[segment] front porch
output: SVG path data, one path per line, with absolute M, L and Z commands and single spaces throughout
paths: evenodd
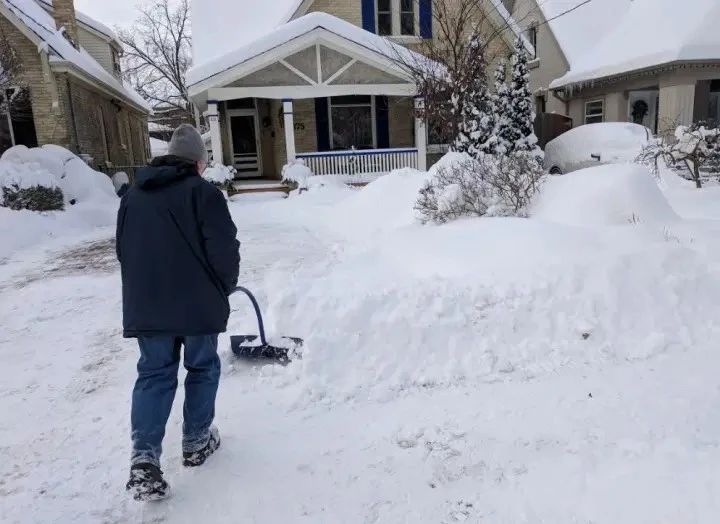
M 210 125 L 212 157 L 238 169 L 238 178 L 258 178 L 280 179 L 283 166 L 301 158 L 316 175 L 338 175 L 353 177 L 361 182 L 398 168 L 409 167 L 425 170 L 427 165 L 426 123 L 419 117 L 422 101 L 415 97 L 416 90 L 413 78 L 391 57 L 391 53 L 412 53 L 350 24 L 334 19 L 332 32 L 323 26 L 296 27 L 297 33 L 291 38 L 284 30 L 268 37 L 267 47 L 256 42 L 251 56 L 229 68 L 208 68 L 207 77 L 191 87 L 191 95 L 205 112 Z

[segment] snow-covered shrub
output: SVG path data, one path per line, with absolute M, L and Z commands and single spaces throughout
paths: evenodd
M 462 160 L 444 165 L 436 170 L 435 174 L 420 191 L 420 195 L 415 207 L 424 222 L 445 223 L 465 216 L 526 216 L 526 209 L 539 188 L 544 175 L 542 167 L 531 152 L 520 152 L 512 155 L 484 155 L 477 158 L 466 157 Z
M 309 180 L 313 175 L 312 171 L 305 163 L 303 159 L 295 159 L 284 166 L 282 170 L 282 182 L 294 190 L 300 190 L 300 192 L 307 190 L 309 187 Z
M 714 127 L 708 127 L 703 123 L 696 123 L 689 126 L 678 126 L 673 137 L 662 137 L 650 141 L 642 150 L 636 161 L 651 168 L 654 174 L 658 174 L 658 160 L 662 159 L 671 167 L 681 163 L 686 163 L 692 174 L 692 178 L 698 188 L 702 188 L 701 171 L 705 168 L 712 166 L 720 165 L 720 128 Z
M 16 170 L 27 173 L 41 173 L 53 180 L 56 186 L 60 188 L 64 196 L 66 204 L 73 205 L 83 202 L 97 202 L 115 200 L 116 196 L 112 182 L 107 175 L 95 171 L 80 158 L 66 149 L 55 145 L 46 145 L 39 148 L 28 148 L 24 146 L 16 146 L 6 151 L 0 158 L 0 171 L 7 169 Z
M 21 165 L 0 162 L 0 188 L 2 192 L 0 205 L 15 210 L 45 211 L 64 210 L 64 196 L 55 179 L 49 172 L 41 168 L 34 170 L 29 169 Z
M 230 166 L 226 166 L 220 163 L 215 162 L 204 171 L 203 178 L 221 189 L 228 189 L 229 186 L 237 173 L 236 169 Z

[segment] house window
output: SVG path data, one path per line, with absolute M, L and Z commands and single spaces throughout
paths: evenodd
M 534 53 L 532 58 L 537 58 L 538 54 L 538 28 L 537 23 L 533 22 L 527 31 L 527 36 L 528 40 L 533 47 Z
M 414 10 L 415 0 L 401 0 L 400 11 L 400 24 L 401 34 L 404 35 L 412 36 L 416 34 L 415 27 L 415 8 Z
M 416 0 L 376 0 L 377 12 L 377 31 L 379 35 L 386 36 L 414 36 L 418 34 L 417 27 Z
M 342 96 L 330 98 L 330 127 L 331 149 L 336 150 L 365 149 L 375 149 L 374 102 L 372 96 Z
M 378 34 L 384 36 L 393 35 L 393 21 L 392 6 L 393 0 L 377 0 L 377 20 Z
M 585 103 L 585 124 L 599 123 L 604 121 L 604 100 L 593 100 Z

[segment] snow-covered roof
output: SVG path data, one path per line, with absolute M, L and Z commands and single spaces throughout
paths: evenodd
M 612 26 L 583 54 L 571 60 L 571 69 L 566 75 L 552 82 L 550 87 L 557 88 L 573 84 L 581 84 L 598 79 L 645 69 L 680 61 L 697 61 L 720 60 L 720 33 L 717 26 L 720 19 L 720 2 L 716 0 L 604 0 L 602 18 L 613 18 Z M 613 2 L 624 3 L 620 10 L 613 10 Z M 585 22 L 590 25 L 597 20 L 590 19 Z
M 97 20 L 76 9 L 76 19 L 81 23 L 93 29 L 97 32 L 100 33 L 119 44 L 119 39 L 116 33 L 109 27 Z M 40 3 L 44 4 L 49 8 L 53 8 L 53 0 L 36 0 Z
M 538 0 L 538 4 L 543 13 L 571 68 L 607 34 L 612 30 L 631 5 L 632 0 Z
M 236 50 L 239 47 L 256 40 L 288 21 L 300 6 L 303 0 L 211 0 L 192 0 L 193 48 L 194 60 L 195 64 L 204 64 Z
M 386 38 L 376 35 L 337 17 L 321 12 L 313 12 L 278 27 L 253 42 L 240 46 L 223 56 L 205 63 L 197 62 L 193 68 L 189 70 L 186 77 L 189 85 L 193 86 L 213 76 L 230 69 L 274 48 L 319 28 L 340 36 L 371 51 L 390 57 L 398 57 L 412 64 L 426 62 L 426 58 L 398 44 L 392 42 Z
M 115 77 L 105 69 L 84 49 L 76 49 L 63 35 L 56 27 L 53 17 L 35 0 L 0 0 L 0 4 L 9 9 L 42 43 L 47 50 L 52 64 L 60 65 L 66 62 L 83 72 L 124 99 L 149 112 L 151 109 L 145 100 L 131 88 Z

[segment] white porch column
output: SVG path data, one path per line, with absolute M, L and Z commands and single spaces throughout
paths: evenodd
M 424 100 L 421 98 L 415 98 L 415 131 L 416 135 L 415 139 L 416 147 L 418 150 L 418 170 L 423 171 L 427 171 L 427 133 L 425 120 L 421 117 L 424 111 Z
M 294 130 L 294 121 L 293 104 L 292 100 L 286 99 L 283 102 L 284 124 L 287 160 L 288 164 L 296 159 L 295 135 Z
M 213 160 L 221 164 L 224 163 L 220 125 L 218 109 L 218 101 L 209 100 L 208 103 L 207 117 L 210 125 L 211 143 L 213 156 Z

